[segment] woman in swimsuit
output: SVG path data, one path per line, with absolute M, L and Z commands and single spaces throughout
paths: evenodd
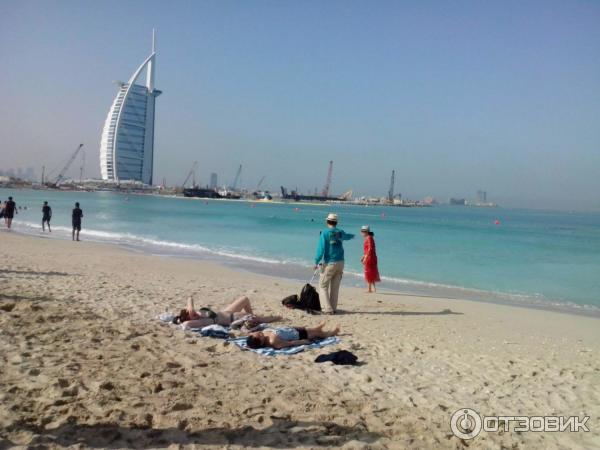
M 313 328 L 295 327 L 282 327 L 251 333 L 248 337 L 246 342 L 248 347 L 254 349 L 265 347 L 271 347 L 277 349 L 307 344 L 316 339 L 321 339 L 337 335 L 340 331 L 340 325 L 336 326 L 334 330 L 330 331 L 323 330 L 326 322 L 322 322 L 318 326 Z
M 214 311 L 209 308 L 201 308 L 197 312 L 194 307 L 193 298 L 188 299 L 187 308 L 180 311 L 180 314 L 173 319 L 173 323 L 178 324 L 182 324 L 183 328 L 201 328 L 209 325 L 216 324 L 224 326 L 230 326 L 233 322 L 246 317 L 250 321 L 256 324 L 274 322 L 282 319 L 280 316 L 259 316 L 254 314 L 248 297 L 244 296 L 235 300 L 223 310 Z

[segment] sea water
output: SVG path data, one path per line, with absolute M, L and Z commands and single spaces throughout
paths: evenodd
M 70 238 L 71 212 L 75 201 L 80 202 L 84 213 L 82 239 L 112 243 L 161 255 L 209 259 L 241 268 L 306 281 L 310 280 L 316 246 L 327 213 L 336 212 L 340 217 L 340 228 L 357 236 L 346 244 L 346 285 L 362 285 L 362 239 L 359 233 L 360 226 L 369 224 L 375 235 L 383 288 L 413 294 L 509 303 L 527 306 L 563 309 L 593 315 L 600 315 L 600 213 L 575 213 L 497 208 L 475 208 L 444 206 L 421 208 L 343 205 L 317 205 L 193 199 L 107 192 L 72 192 L 0 189 L 0 198 L 4 200 L 11 194 L 19 206 L 24 207 L 14 219 L 14 230 L 41 235 L 41 206 L 46 199 L 53 209 L 51 238 Z

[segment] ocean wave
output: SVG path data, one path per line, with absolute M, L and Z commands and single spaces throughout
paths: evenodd
M 85 239 L 94 242 L 115 244 L 163 256 L 179 256 L 207 258 L 212 257 L 225 262 L 232 261 L 244 262 L 246 268 L 252 270 L 253 266 L 271 266 L 270 273 L 280 273 L 287 277 L 296 266 L 299 273 L 313 264 L 308 260 L 289 258 L 278 258 L 242 253 L 236 249 L 217 247 L 163 240 L 154 237 L 142 236 L 130 233 L 114 232 L 85 228 Z M 491 302 L 583 313 L 593 315 L 600 315 L 600 308 L 594 305 L 578 304 L 565 300 L 554 300 L 537 293 L 529 294 L 500 292 L 397 277 L 382 276 L 382 287 L 394 290 L 401 290 L 411 294 L 449 298 Z M 14 221 L 19 227 L 19 231 L 32 235 L 41 235 L 40 224 L 30 222 Z M 52 235 L 64 239 L 70 239 L 72 228 L 61 226 L 52 226 Z M 358 282 L 363 280 L 363 273 L 346 269 L 345 274 Z M 280 270 L 281 266 L 289 267 L 288 271 Z
M 269 264 L 285 264 L 296 263 L 292 260 L 280 260 L 261 256 L 238 253 L 230 249 L 218 248 L 212 248 L 197 244 L 190 244 L 164 240 L 127 233 L 112 232 L 85 228 L 85 235 L 86 239 L 96 242 L 106 242 L 114 244 L 128 245 L 133 246 L 150 247 L 156 249 L 174 249 L 189 253 L 209 254 L 222 257 Z M 18 221 L 15 224 L 27 226 L 28 230 L 26 234 L 40 234 L 40 225 L 35 223 Z M 72 229 L 62 226 L 52 226 L 53 233 L 60 235 L 60 237 L 70 237 Z

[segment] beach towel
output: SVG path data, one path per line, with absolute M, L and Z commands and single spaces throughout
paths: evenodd
M 218 338 L 225 339 L 229 338 L 229 328 L 224 327 L 220 325 L 215 324 L 200 328 L 191 328 L 187 330 L 198 333 L 203 336 L 207 337 L 213 337 Z M 176 315 L 170 312 L 165 312 L 158 315 L 156 319 L 163 322 L 171 324 Z M 178 324 L 177 326 L 184 330 L 183 324 Z
M 212 324 L 202 328 L 190 328 L 186 330 L 197 333 L 204 337 L 208 337 L 224 339 L 230 338 L 230 333 L 233 329 L 216 324 Z M 175 317 L 175 313 L 165 312 L 156 316 L 156 319 L 163 322 L 171 324 Z M 248 329 L 244 326 L 240 327 L 247 332 L 260 331 L 269 327 L 269 323 L 259 323 L 254 328 Z M 178 325 L 178 327 L 185 330 L 182 323 Z M 246 319 L 254 317 L 250 315 L 246 317 Z
M 160 314 L 155 318 L 163 322 L 172 323 L 173 319 L 177 316 L 173 313 L 169 312 L 165 312 Z
M 276 349 L 269 347 L 254 349 L 249 348 L 246 343 L 246 337 L 232 339 L 231 342 L 232 342 L 242 349 L 252 351 L 259 354 L 267 356 L 286 355 L 290 355 L 298 353 L 308 349 L 313 349 L 336 344 L 341 341 L 338 337 L 333 336 L 325 339 L 315 341 L 309 344 L 302 345 L 280 349 Z
M 211 337 L 216 338 L 225 339 L 229 338 L 229 328 L 224 327 L 220 325 L 215 324 L 209 325 L 204 327 L 200 329 L 193 329 L 190 331 L 198 332 L 205 337 Z

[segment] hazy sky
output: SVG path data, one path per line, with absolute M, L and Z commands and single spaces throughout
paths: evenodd
M 34 166 L 39 174 L 42 165 L 53 168 L 63 163 L 80 142 L 86 143 L 87 176 L 99 176 L 99 145 L 102 126 L 117 90 L 112 80 L 126 80 L 151 51 L 151 28 L 157 27 L 156 87 L 164 92 L 157 100 L 155 152 L 155 181 L 166 177 L 168 184 L 181 184 L 194 160 L 198 160 L 200 181 L 207 183 L 210 172 L 218 172 L 221 182 L 231 182 L 239 163 L 243 164 L 242 184 L 252 189 L 263 175 L 267 176 L 263 187 L 278 190 L 280 185 L 303 190 L 323 187 L 329 159 L 334 159 L 333 192 L 340 193 L 352 188 L 357 195 L 385 195 L 393 167 L 397 172 L 397 190 L 407 197 L 474 197 L 476 189 L 487 189 L 489 199 L 505 205 L 600 210 L 600 2 L 594 1 L 451 1 L 172 1 L 0 1 L 0 163 L 1 167 Z

